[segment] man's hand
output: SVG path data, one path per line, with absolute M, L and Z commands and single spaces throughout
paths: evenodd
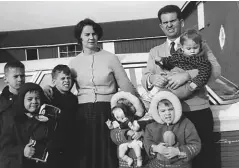
M 152 75 L 149 77 L 149 81 L 155 86 L 161 87 L 165 87 L 166 83 L 167 85 L 168 79 L 166 78 L 166 74 L 163 72 L 159 74 L 156 74 Z
M 190 74 L 189 76 L 188 72 L 179 72 L 181 73 L 172 74 L 166 77 L 168 81 L 168 85 L 167 83 L 166 88 L 169 88 L 174 90 L 178 88 L 178 87 L 182 85 L 189 80 L 190 80 Z
M 165 151 L 165 153 L 163 155 L 168 159 L 170 159 L 174 157 L 179 155 L 180 153 L 179 149 L 174 147 L 168 147 Z

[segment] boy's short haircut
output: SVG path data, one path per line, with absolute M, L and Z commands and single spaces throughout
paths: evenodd
M 4 73 L 6 74 L 10 68 L 20 68 L 25 70 L 25 65 L 23 63 L 18 60 L 13 60 L 8 62 L 7 62 L 4 67 Z
M 185 40 L 189 39 L 193 40 L 195 43 L 200 45 L 201 47 L 202 41 L 202 37 L 200 33 L 195 29 L 187 29 L 185 32 L 184 31 L 180 37 L 180 44 L 183 45 Z
M 62 72 L 66 75 L 71 75 L 71 71 L 69 67 L 67 65 L 59 64 L 60 65 L 55 66 L 52 71 L 51 76 L 52 74 L 52 79 L 55 79 L 57 76 L 57 74 Z

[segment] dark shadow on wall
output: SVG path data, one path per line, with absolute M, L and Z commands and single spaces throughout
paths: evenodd
M 4 63 L 12 60 L 16 60 L 16 58 L 12 55 L 10 55 L 12 54 L 5 50 L 0 50 L 0 63 Z

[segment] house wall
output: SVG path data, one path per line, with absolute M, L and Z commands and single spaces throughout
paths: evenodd
M 149 52 L 149 50 L 157 45 L 158 45 L 162 44 L 165 40 L 165 38 L 159 38 L 155 39 L 151 38 L 153 39 L 145 39 L 121 41 L 109 42 L 113 44 L 112 47 L 114 47 L 113 49 L 115 52 L 115 54 L 136 53 L 145 53 Z M 0 63 L 3 63 L 9 61 L 10 58 L 17 59 L 21 61 L 25 61 L 26 59 L 25 53 L 25 49 L 7 49 L 3 50 L 0 50 L 5 52 L 0 53 L 1 56 Z M 58 58 L 58 47 L 56 46 L 54 47 L 39 47 L 38 50 L 39 59 L 45 59 L 54 58 Z M 98 42 L 99 47 L 103 48 L 103 44 L 101 41 L 99 44 Z M 9 53 L 11 56 L 11 58 L 9 57 Z M 8 58 L 6 59 L 3 58 Z
M 115 42 L 115 52 L 116 54 L 133 53 L 142 53 L 149 52 L 151 48 L 152 48 L 163 43 L 165 40 L 165 38 L 158 38 L 156 39 L 141 39 L 137 40 L 119 41 Z
M 8 53 L 16 59 L 21 61 L 26 60 L 25 54 L 25 50 L 23 49 L 10 49 L 12 50 L 7 50 Z
M 186 15 L 183 17 L 185 17 L 184 20 L 184 25 L 183 30 L 185 30 L 189 28 L 193 28 L 197 29 L 197 23 L 198 25 L 197 21 L 198 23 L 197 19 L 198 15 L 197 17 L 197 7 L 194 5 L 192 5 L 188 11 L 185 11 Z
M 202 31 L 204 36 L 212 49 L 222 67 L 222 75 L 224 76 L 233 82 L 239 85 L 239 78 L 238 74 L 239 68 L 238 69 L 239 57 L 239 24 L 238 20 L 239 14 L 238 2 L 234 1 L 219 1 L 217 2 L 209 1 L 205 3 L 204 11 L 205 9 L 205 27 Z M 226 36 L 225 40 L 225 44 L 223 48 L 220 47 L 219 38 L 219 34 L 221 25 L 224 27 Z
M 0 63 L 2 63 L 12 60 L 17 59 L 21 59 L 21 55 L 23 55 L 24 49 L 21 53 L 21 51 L 19 51 L 19 54 L 12 54 L 14 53 L 12 50 L 12 52 L 5 50 L 0 50 Z M 19 58 L 15 55 L 19 55 L 20 57 Z
M 239 24 L 238 20 L 239 14 L 239 6 L 238 2 L 230 1 L 206 1 L 204 3 L 204 7 L 205 27 L 202 29 L 200 31 L 210 47 L 212 49 L 213 53 L 216 57 L 222 68 L 222 75 L 234 83 L 239 84 L 239 76 L 236 74 L 239 70 L 238 66 L 239 58 Z M 185 23 L 184 29 L 189 28 L 197 28 L 198 25 L 197 7 L 195 3 L 194 6 L 191 6 L 190 9 L 184 19 Z M 221 24 L 224 28 L 226 36 L 225 43 L 223 48 L 220 47 L 219 36 Z

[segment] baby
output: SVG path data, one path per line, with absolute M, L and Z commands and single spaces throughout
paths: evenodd
M 172 89 L 168 88 L 169 89 L 181 99 L 183 99 L 189 96 L 193 93 L 194 90 L 197 90 L 201 88 L 206 85 L 210 77 L 211 73 L 211 64 L 206 55 L 205 56 L 205 52 L 202 47 L 202 38 L 198 31 L 194 29 L 189 29 L 183 33 L 180 38 L 181 48 L 181 50 L 179 50 L 171 56 L 165 57 L 163 57 L 159 60 L 155 61 L 156 65 L 160 66 L 163 70 L 166 70 L 165 73 L 166 78 L 171 73 L 176 73 L 178 72 L 174 72 L 176 66 L 177 67 L 187 71 L 187 70 L 198 69 L 198 75 L 194 78 L 191 79 L 191 81 L 176 89 Z M 160 89 L 159 87 L 155 87 L 149 92 L 149 97 L 152 98 Z M 167 87 L 167 83 L 165 83 L 165 87 Z M 166 72 L 169 71 L 171 72 Z

